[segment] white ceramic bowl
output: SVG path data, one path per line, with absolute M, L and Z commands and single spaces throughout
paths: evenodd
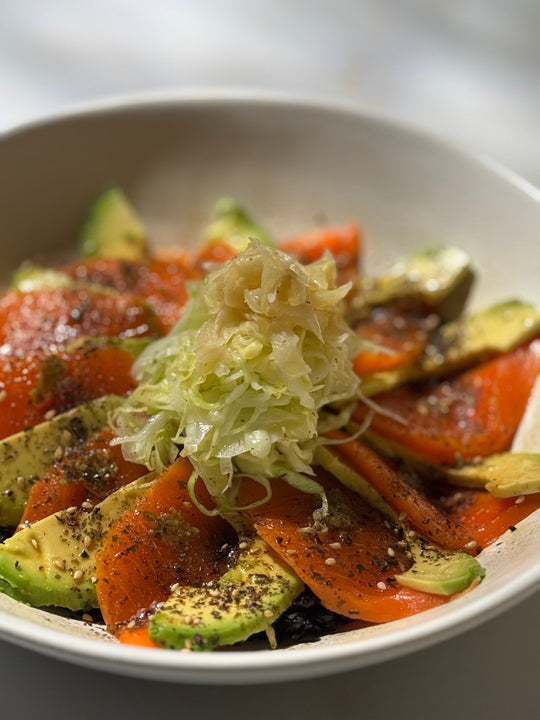
M 332 223 L 358 219 L 365 229 L 367 265 L 375 270 L 399 253 L 442 241 L 462 246 L 471 252 L 482 275 L 474 294 L 476 303 L 517 295 L 540 301 L 540 205 L 538 192 L 511 174 L 413 129 L 342 106 L 254 95 L 236 96 L 213 94 L 120 103 L 90 108 L 21 128 L 0 138 L 0 218 L 4 278 L 23 258 L 61 254 L 71 249 L 88 202 L 101 187 L 115 183 L 124 187 L 140 210 L 152 235 L 160 242 L 185 242 L 196 236 L 216 198 L 226 193 L 240 198 L 278 237 L 311 227 L 317 217 Z M 398 622 L 333 636 L 312 644 L 284 650 L 233 651 L 199 654 L 121 646 L 98 630 L 47 612 L 29 608 L 0 595 L 0 634 L 4 638 L 44 653 L 105 670 L 159 679 L 205 683 L 245 683 L 300 678 L 358 667 L 394 657 L 460 633 L 515 603 L 538 586 L 540 579 L 540 517 L 531 516 L 498 547 L 490 547 L 481 555 L 488 575 L 480 587 L 450 604 Z

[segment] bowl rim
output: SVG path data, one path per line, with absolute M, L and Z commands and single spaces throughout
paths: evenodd
M 228 651 L 213 653 L 193 653 L 128 646 L 76 635 L 14 616 L 8 611 L 0 610 L 0 637 L 30 649 L 85 665 L 140 677 L 207 684 L 282 681 L 334 673 L 384 661 L 455 636 L 491 618 L 532 594 L 540 583 L 540 563 L 532 566 L 508 583 L 467 604 L 459 605 L 459 600 L 452 602 L 453 612 L 430 616 L 430 610 L 423 614 L 422 622 L 409 627 L 398 627 L 390 634 L 363 637 L 343 643 L 312 643 L 299 647 L 269 651 Z M 114 96 L 78 104 L 23 123 L 0 133 L 0 145 L 20 135 L 49 126 L 83 118 L 105 116 L 121 111 L 149 111 L 166 108 L 270 106 L 352 117 L 383 125 L 396 132 L 415 137 L 474 163 L 499 177 L 534 201 L 540 202 L 540 189 L 500 163 L 481 153 L 466 149 L 458 143 L 440 137 L 433 132 L 350 101 L 328 99 L 289 92 L 242 89 L 209 88 L 148 92 Z

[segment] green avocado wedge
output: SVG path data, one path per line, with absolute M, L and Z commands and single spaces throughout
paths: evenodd
M 180 586 L 151 618 L 149 628 L 151 639 L 161 647 L 179 649 L 187 648 L 196 651 L 209 651 L 221 646 L 237 644 L 258 632 L 268 630 L 281 613 L 285 611 L 304 588 L 303 584 L 292 570 L 275 555 L 261 538 L 257 536 L 243 540 L 249 546 L 242 550 L 235 565 L 211 586 L 197 587 Z
M 407 381 L 418 381 L 451 374 L 494 356 L 508 352 L 531 339 L 540 332 L 540 313 L 532 304 L 518 300 L 508 300 L 442 325 L 433 335 L 424 354 L 416 363 L 391 370 L 373 373 L 362 376 L 360 390 L 366 396 L 371 396 L 391 389 Z
M 246 249 L 251 238 L 256 238 L 265 244 L 273 246 L 274 242 L 270 236 L 248 213 L 237 201 L 231 198 L 226 197 L 219 199 L 214 207 L 212 220 L 203 233 L 203 244 L 209 244 L 222 243 L 228 245 L 236 252 L 240 252 Z
M 436 312 L 443 321 L 453 320 L 461 314 L 474 280 L 474 276 L 469 255 L 464 251 L 454 246 L 442 244 L 414 252 L 398 260 L 387 273 L 375 278 L 367 278 L 362 281 L 358 292 L 351 302 L 352 315 L 359 318 L 369 312 L 371 308 L 406 299 L 416 301 Z
M 456 484 L 469 487 L 483 487 L 497 498 L 505 498 L 512 497 L 540 492 L 540 454 L 532 453 L 519 453 L 509 452 L 489 456 L 476 463 L 458 468 L 442 468 L 445 478 Z
M 90 511 L 79 508 L 64 510 L 47 517 L 17 532 L 0 546 L 0 590 L 15 599 L 36 607 L 54 606 L 76 611 L 98 607 L 96 592 L 96 555 L 111 524 L 138 499 L 154 476 L 147 475 L 114 492 Z
M 128 260 L 145 260 L 148 255 L 148 249 L 145 230 L 141 221 L 126 196 L 123 190 L 117 187 L 111 187 L 105 191 L 96 199 L 91 208 L 82 229 L 79 242 L 81 253 L 84 258 L 112 258 Z
M 411 568 L 403 573 L 395 575 L 395 579 L 400 585 L 432 594 L 448 596 L 466 590 L 477 578 L 482 579 L 485 575 L 485 570 L 476 559 L 463 552 L 450 552 L 430 545 L 420 538 L 416 537 L 411 542 L 409 539 L 409 548 L 413 558 L 413 564 Z
M 0 442 L 0 525 L 9 526 L 17 525 L 21 518 L 32 487 L 35 482 L 45 476 L 55 459 L 55 453 L 58 448 L 64 450 L 76 443 L 83 441 L 106 424 L 110 412 L 121 403 L 122 397 L 109 395 L 88 402 L 37 425 L 13 435 Z

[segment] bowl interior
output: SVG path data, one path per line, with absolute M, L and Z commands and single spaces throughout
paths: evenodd
M 3 237 L 3 276 L 5 281 L 15 266 L 25 258 L 46 259 L 71 253 L 89 201 L 106 185 L 122 185 L 141 213 L 154 240 L 163 244 L 194 244 L 215 200 L 224 194 L 238 197 L 278 237 L 320 224 L 358 220 L 364 228 L 366 265 L 372 271 L 388 265 L 396 255 L 439 242 L 453 243 L 470 251 L 481 276 L 474 291 L 475 304 L 513 296 L 540 301 L 540 254 L 539 249 L 540 203 L 523 185 L 438 140 L 399 125 L 349 110 L 287 101 L 224 99 L 183 99 L 119 106 L 80 113 L 24 128 L 0 139 L 0 225 Z M 243 682 L 306 676 L 320 671 L 336 670 L 373 662 L 444 637 L 488 616 L 535 586 L 540 576 L 540 521 L 532 516 L 519 531 L 485 553 L 488 576 L 480 588 L 447 606 L 404 621 L 340 635 L 300 649 L 272 652 L 222 653 L 201 657 L 117 646 L 97 630 L 62 617 L 22 606 L 0 595 L 0 632 L 18 642 L 84 663 L 147 676 L 186 680 Z

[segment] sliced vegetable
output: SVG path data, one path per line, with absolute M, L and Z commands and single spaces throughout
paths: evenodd
M 110 442 L 115 435 L 107 426 L 78 445 L 68 448 L 53 466 L 44 478 L 33 485 L 19 527 L 24 527 L 61 510 L 73 507 L 79 507 L 85 502 L 89 502 L 93 505 L 98 503 L 121 486 L 129 484 L 147 472 L 144 466 L 136 465 L 125 460 L 118 446 L 111 446 Z
M 220 576 L 223 566 L 218 550 L 231 539 L 231 528 L 222 518 L 205 516 L 193 503 L 188 492 L 188 481 L 194 469 L 188 460 L 179 458 L 157 478 L 132 509 L 126 511 L 112 526 L 97 557 L 97 593 L 102 614 L 110 630 L 114 631 L 118 625 L 168 599 L 172 587 L 177 583 L 188 585 L 201 585 Z M 199 491 L 203 502 L 210 502 L 202 487 Z
M 211 650 L 224 645 L 232 645 L 245 640 L 255 633 L 267 630 L 301 592 L 304 586 L 294 572 L 267 545 L 261 538 L 256 537 L 242 541 L 243 548 L 231 569 L 210 587 L 197 587 L 179 586 L 157 612 L 151 616 L 149 624 L 149 637 L 159 646 L 180 649 L 187 647 L 196 651 Z
M 376 404 L 383 412 L 375 414 L 369 430 L 391 442 L 396 455 L 404 448 L 406 454 L 413 453 L 426 463 L 455 465 L 508 450 L 526 406 L 528 398 L 540 368 L 540 344 L 535 341 L 528 345 L 481 364 L 435 386 L 403 386 L 375 397 Z M 362 421 L 368 411 L 361 403 L 354 414 L 355 419 Z
M 464 533 L 461 527 L 450 520 L 409 484 L 379 455 L 358 439 L 347 441 L 347 435 L 341 431 L 334 431 L 328 434 L 331 438 L 341 440 L 340 444 L 334 446 L 332 450 L 342 460 L 349 463 L 354 470 L 368 482 L 398 515 L 406 518 L 406 522 L 426 538 L 444 548 L 461 551 L 470 542 L 471 537 Z
M 55 455 L 59 456 L 65 452 L 66 448 L 77 445 L 106 424 L 109 413 L 121 400 L 119 396 L 109 395 L 81 405 L 69 411 L 37 425 L 28 430 L 20 432 L 4 440 L 0 445 L 0 526 L 13 526 L 18 524 L 23 514 L 32 486 L 48 472 L 55 460 Z
M 96 554 L 111 523 L 138 499 L 145 486 L 144 478 L 115 492 L 89 511 L 74 508 L 51 515 L 20 531 L 0 545 L 0 587 L 3 592 L 34 606 L 54 606 L 77 610 L 97 607 L 96 586 Z
M 366 278 L 360 283 L 359 291 L 351 302 L 352 313 L 357 317 L 364 315 L 375 306 L 387 304 L 397 300 L 413 300 L 425 307 L 432 308 L 445 321 L 454 319 L 461 314 L 474 279 L 469 255 L 455 246 L 439 245 L 413 253 L 398 260 L 387 274 L 374 278 Z
M 273 474 L 276 463 L 296 472 L 308 471 L 320 427 L 340 426 L 344 417 L 327 411 L 325 406 L 331 402 L 353 403 L 358 381 L 350 366 L 356 347 L 356 338 L 344 320 L 341 300 L 349 288 L 335 286 L 335 263 L 328 257 L 305 268 L 280 251 L 253 241 L 248 249 L 225 266 L 212 271 L 195 291 L 180 321 L 168 336 L 144 351 L 134 367 L 139 386 L 114 416 L 114 424 L 127 458 L 154 468 L 165 466 L 179 443 L 215 498 L 226 492 L 237 469 L 266 479 Z
M 130 260 L 139 260 L 145 258 L 148 253 L 145 230 L 134 209 L 129 202 L 123 190 L 117 187 L 112 187 L 101 194 L 94 202 L 81 232 L 80 243 L 81 253 L 86 257 L 105 257 L 120 258 Z

